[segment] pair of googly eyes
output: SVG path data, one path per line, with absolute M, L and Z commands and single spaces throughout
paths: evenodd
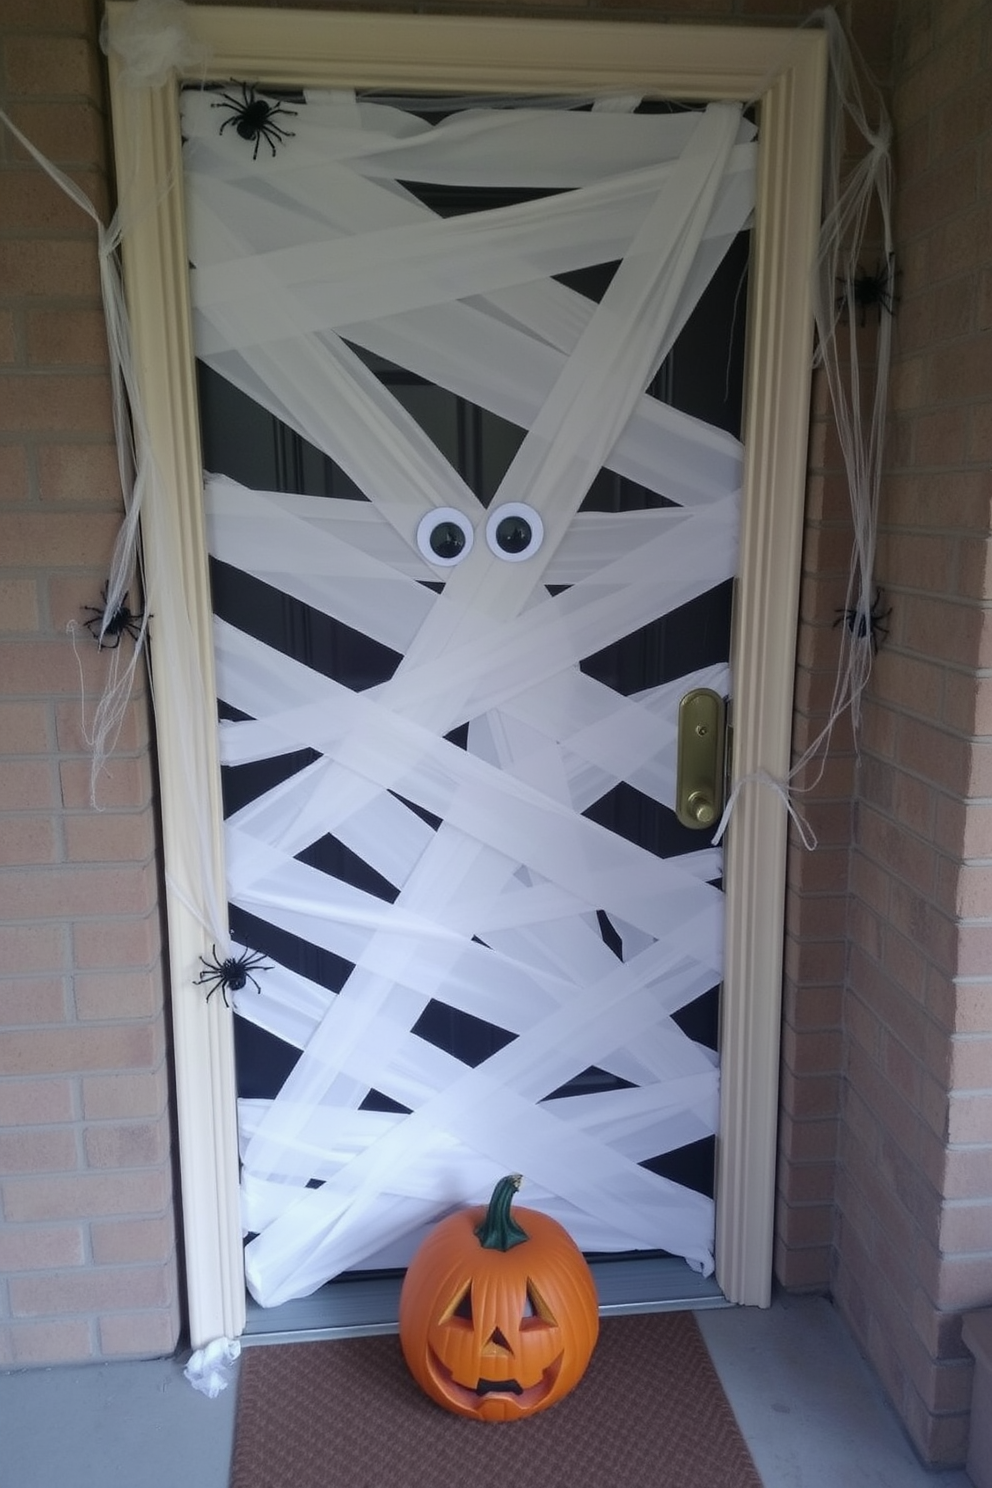
M 526 503 L 503 503 L 488 516 L 485 529 L 487 545 L 496 557 L 508 562 L 519 562 L 530 558 L 541 546 L 544 533 L 543 523 L 539 513 Z M 455 508 L 434 508 L 422 518 L 417 531 L 418 548 L 425 559 L 434 566 L 454 566 L 468 556 L 474 541 L 474 530 L 468 518 Z

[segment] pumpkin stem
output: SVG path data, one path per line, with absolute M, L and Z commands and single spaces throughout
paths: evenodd
M 514 1174 L 503 1178 L 496 1184 L 485 1216 L 474 1232 L 482 1247 L 506 1251 L 528 1240 L 529 1236 L 517 1223 L 511 1213 L 511 1203 L 522 1182 L 522 1175 Z

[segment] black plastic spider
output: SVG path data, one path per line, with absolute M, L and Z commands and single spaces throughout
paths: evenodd
M 883 610 L 884 597 L 881 588 L 876 588 L 871 606 L 867 612 L 859 607 L 841 608 L 836 611 L 837 617 L 834 623 L 835 628 L 843 622 L 856 640 L 868 639 L 873 653 L 877 653 L 881 638 L 887 637 L 890 631 L 884 623 L 892 613 L 891 607 Z
M 83 623 L 101 648 L 117 649 L 123 632 L 129 634 L 134 640 L 138 640 L 145 617 L 144 611 L 133 613 L 127 606 L 129 591 L 125 593 L 122 601 L 104 622 L 107 615 L 107 600 L 109 584 L 105 584 L 102 591 L 103 606 L 82 606 L 93 618 Z
M 244 989 L 248 981 L 252 982 L 256 992 L 261 993 L 261 987 L 252 972 L 256 970 L 268 970 L 273 968 L 265 962 L 262 954 L 246 951 L 239 957 L 228 957 L 222 961 L 218 959 L 214 944 L 211 959 L 200 957 L 204 969 L 192 985 L 197 986 L 211 984 L 206 998 L 207 1002 L 216 990 L 221 990 L 225 1006 L 230 1007 L 227 996 L 228 991 L 236 992 Z
M 278 102 L 272 102 L 257 95 L 254 84 L 242 82 L 240 86 L 242 95 L 241 101 L 225 92 L 220 100 L 213 103 L 211 107 L 230 108 L 233 112 L 220 126 L 220 135 L 233 122 L 238 136 L 247 141 L 254 141 L 253 160 L 257 159 L 259 145 L 263 137 L 269 143 L 273 158 L 276 154 L 277 142 L 294 137 L 295 133 L 282 128 L 273 122 L 276 115 L 297 116 L 298 110 L 287 108 Z
M 847 314 L 852 304 L 860 310 L 860 325 L 865 326 L 868 309 L 876 308 L 879 323 L 884 309 L 891 316 L 900 300 L 896 290 L 896 281 L 902 271 L 893 271 L 892 255 L 886 260 L 879 260 L 873 274 L 859 268 L 849 287 L 846 280 L 838 279 L 837 283 L 843 286 L 843 292 L 836 297 L 836 309 Z

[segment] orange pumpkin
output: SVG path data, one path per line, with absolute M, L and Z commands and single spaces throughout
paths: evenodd
M 564 1397 L 582 1377 L 598 1337 L 598 1301 L 594 1281 L 581 1252 L 561 1225 L 537 1211 L 510 1208 L 522 1178 L 515 1174 L 498 1182 L 489 1204 L 461 1211 L 441 1222 L 426 1238 L 411 1262 L 402 1287 L 399 1312 L 400 1341 L 409 1370 L 426 1393 L 449 1411 L 483 1421 L 510 1421 L 537 1413 Z

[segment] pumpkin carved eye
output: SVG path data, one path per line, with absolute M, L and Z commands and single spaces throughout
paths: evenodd
M 521 1323 L 522 1330 L 532 1329 L 538 1327 L 557 1326 L 557 1321 L 551 1309 L 543 1298 L 532 1280 L 528 1279 Z
M 463 1325 L 470 1328 L 474 1321 L 472 1308 L 471 1287 L 470 1282 L 457 1294 L 439 1319 L 441 1324 Z

